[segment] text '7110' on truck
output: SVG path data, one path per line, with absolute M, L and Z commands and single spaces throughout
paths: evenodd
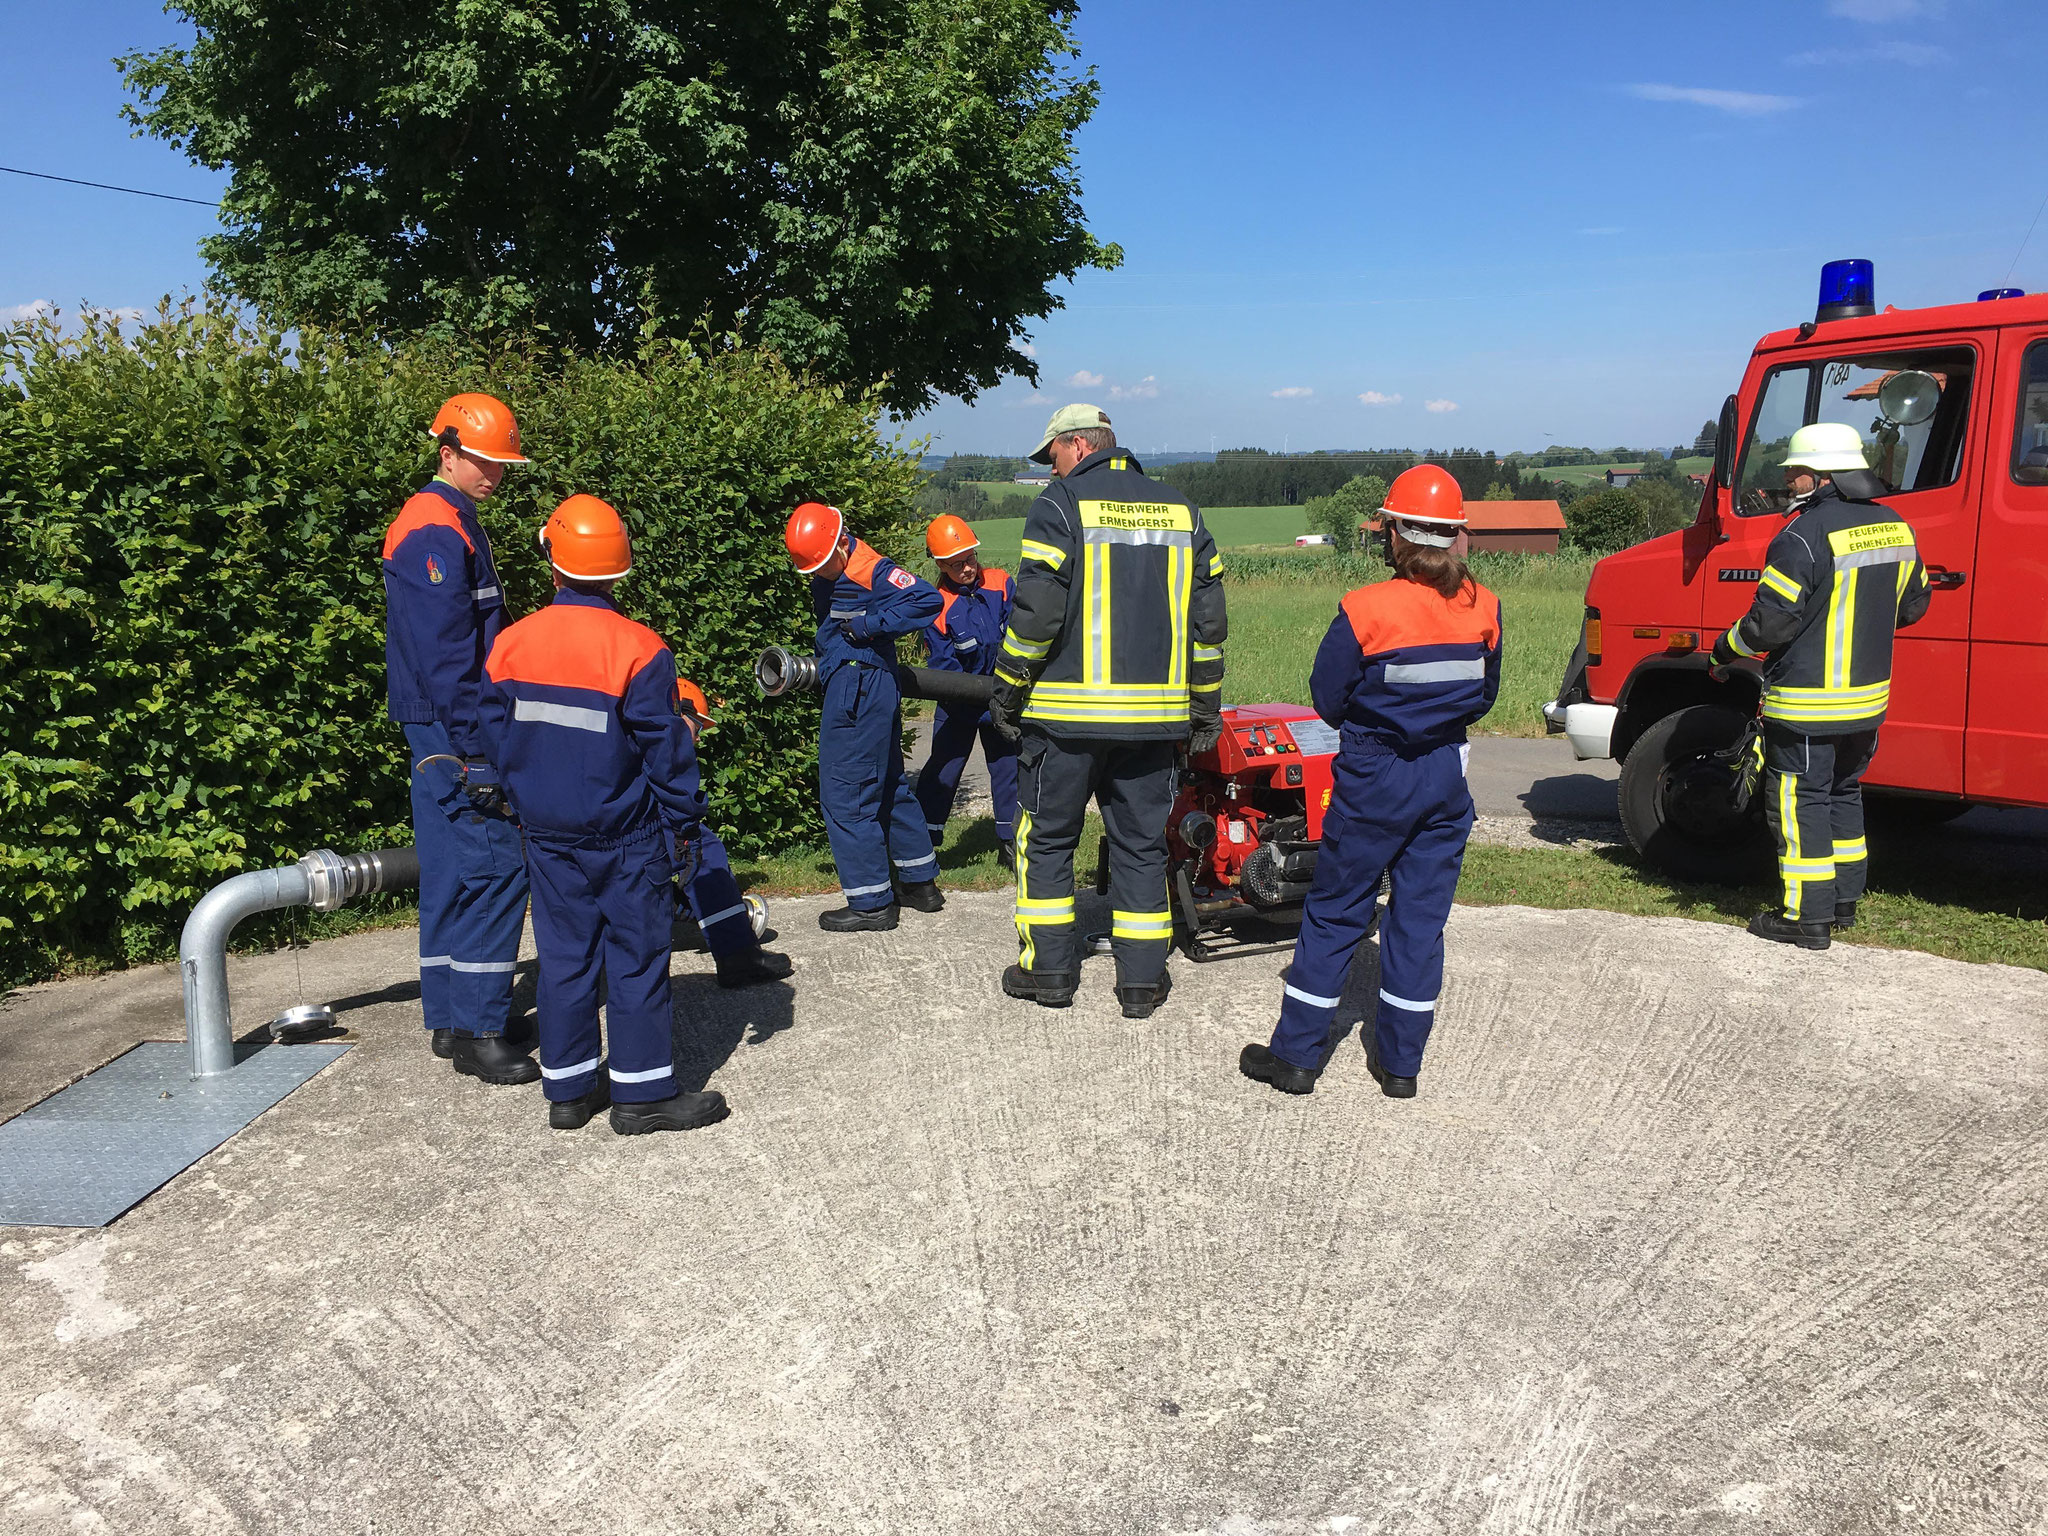
M 1713 641 L 1749 608 L 1772 541 L 1789 517 L 1782 463 L 1796 429 L 1818 421 L 1849 423 L 1861 431 L 1870 467 L 1892 490 L 1881 499 L 1911 526 L 1933 585 L 1929 612 L 1897 637 L 1889 708 L 1866 783 L 1876 808 L 1933 822 L 1978 804 L 2048 806 L 2048 297 L 1992 289 L 1970 304 L 1876 312 L 1870 263 L 1854 260 L 1826 266 L 1816 320 L 1762 337 L 1719 419 L 1714 461 L 1694 524 L 1601 559 L 1588 582 L 1583 632 L 1547 721 L 1583 758 L 1618 758 L 1620 812 L 1629 841 L 1646 861 L 1678 877 L 1736 881 L 1755 873 L 1770 849 L 1755 799 L 1738 814 L 1731 749 L 1760 708 L 1760 678 L 1745 668 L 1717 682 L 1708 671 Z

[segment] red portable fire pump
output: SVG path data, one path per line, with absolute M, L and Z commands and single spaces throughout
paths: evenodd
M 1296 917 L 1313 881 L 1325 813 L 1330 801 L 1338 733 L 1304 705 L 1266 704 L 1229 707 L 1222 710 L 1223 733 L 1215 749 L 1191 758 L 1168 822 L 1169 873 L 1176 927 L 1191 959 L 1199 962 L 1258 948 L 1292 946 L 1294 933 L 1276 931 L 1263 920 Z

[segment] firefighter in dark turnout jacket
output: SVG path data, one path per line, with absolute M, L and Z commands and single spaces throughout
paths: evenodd
M 531 1057 L 504 1041 L 528 892 L 518 826 L 504 814 L 495 765 L 481 737 L 478 711 L 485 659 L 506 619 L 504 601 L 491 549 L 477 515 L 477 503 L 495 491 L 508 465 L 525 463 L 514 416 L 501 400 L 469 393 L 447 400 L 428 430 L 437 444 L 438 474 L 407 501 L 385 536 L 381 564 L 387 607 L 388 716 L 403 726 L 409 750 L 411 810 L 420 867 L 420 961 L 423 1014 L 433 1051 L 467 1075 L 503 1085 L 530 1082 L 539 1074 Z
M 630 542 L 615 509 L 594 497 L 576 494 L 557 507 L 540 534 L 558 589 L 552 605 L 505 629 L 489 655 L 482 717 L 510 799 L 526 830 L 539 974 L 540 1062 L 551 1127 L 577 1130 L 609 1103 L 611 1127 L 620 1134 L 689 1129 L 723 1118 L 727 1110 L 721 1094 L 681 1090 L 674 1071 L 670 979 L 676 851 L 694 836 L 704 811 L 691 730 L 680 709 L 673 655 L 657 634 L 620 613 L 608 594 L 632 568 Z M 607 1042 L 599 1034 L 599 981 L 604 984 Z
M 995 670 L 1011 607 L 1011 581 L 1007 572 L 982 565 L 976 555 L 979 543 L 966 521 L 947 513 L 934 520 L 926 532 L 927 549 L 940 570 L 941 611 L 922 634 L 930 667 L 988 677 Z M 935 847 L 942 841 L 963 770 L 978 737 L 981 741 L 989 774 L 1000 863 L 1014 871 L 1014 832 L 1017 798 L 1017 746 L 994 729 L 986 708 L 940 704 L 934 720 L 929 755 L 917 781 L 916 794 Z
M 1165 825 L 1173 797 L 1177 745 L 1203 751 L 1218 739 L 1226 616 L 1219 556 L 1198 510 L 1171 487 L 1147 478 L 1135 458 L 1117 447 L 1108 417 L 1096 407 L 1076 404 L 1056 412 L 1033 459 L 1052 464 L 1055 478 L 1027 512 L 1010 620 L 998 665 L 990 718 L 1000 732 L 1020 733 L 1016 919 L 1022 955 L 1002 978 L 1006 993 L 1056 1007 L 1070 1004 L 1079 983 L 1073 861 L 1088 802 L 1099 802 L 1107 839 L 1118 996 L 1125 1018 L 1146 1018 L 1166 996 L 1172 924 L 1166 889 Z
M 1868 873 L 1860 779 L 1874 755 L 1889 696 L 1894 632 L 1924 617 L 1930 601 L 1929 579 L 1908 524 L 1876 500 L 1887 488 L 1866 466 L 1860 434 L 1849 424 L 1815 423 L 1795 431 L 1783 469 L 1797 515 L 1773 540 L 1752 607 L 1713 647 L 1717 671 L 1745 658 L 1762 659 L 1765 809 L 1778 847 L 1783 906 L 1753 916 L 1748 929 L 1758 936 L 1811 949 L 1827 949 L 1833 928 L 1852 926 Z

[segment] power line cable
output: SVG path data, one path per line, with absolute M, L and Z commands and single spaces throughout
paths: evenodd
M 83 180 L 7 166 L 0 166 L 0 171 L 40 179 L 80 186 L 214 208 L 221 206 L 216 202 Z
M 2013 273 L 2031 238 L 2044 210 L 2048 210 L 2048 196 L 2045 196 L 2037 211 L 2000 286 L 2009 286 Z

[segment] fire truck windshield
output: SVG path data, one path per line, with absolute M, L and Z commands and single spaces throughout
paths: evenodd
M 1862 436 L 1870 466 L 1893 492 L 1927 490 L 1951 484 L 1959 471 L 1977 355 L 1971 347 L 1948 347 L 1785 363 L 1768 372 L 1745 441 L 1737 482 L 1736 510 L 1743 516 L 1782 513 L 1785 505 L 1782 463 L 1796 428 L 1821 420 L 1854 425 Z M 1889 379 L 1908 371 L 1930 375 L 1939 391 L 1939 403 L 1930 415 L 1916 423 L 1895 423 L 1885 415 L 1878 396 Z

